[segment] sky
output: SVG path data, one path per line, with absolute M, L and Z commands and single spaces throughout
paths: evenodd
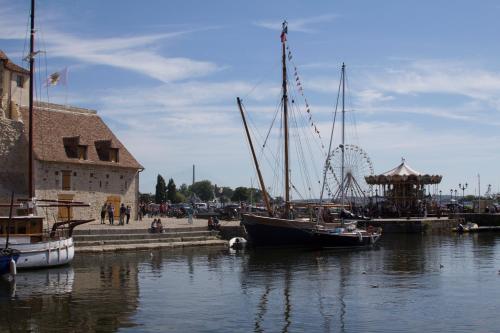
M 495 1 L 402 1 L 237 1 L 149 0 L 145 1 L 91 0 L 84 1 L 38 0 L 37 5 L 37 49 L 43 51 L 37 58 L 39 83 L 52 72 L 68 67 L 68 84 L 37 92 L 41 99 L 96 110 L 127 148 L 145 168 L 140 177 L 140 191 L 153 193 L 157 175 L 173 179 L 178 185 L 192 182 L 192 165 L 196 165 L 196 180 L 207 179 L 220 186 L 256 186 L 255 174 L 235 98 L 240 96 L 256 125 L 264 134 L 279 102 L 281 82 L 281 21 L 288 20 L 288 43 L 315 123 L 326 143 L 330 130 L 342 63 L 346 63 L 347 79 L 348 143 L 357 144 L 370 158 L 376 175 L 398 166 L 403 156 L 411 167 L 423 173 L 444 175 L 439 187 L 445 194 L 467 181 L 466 195 L 477 193 L 479 174 L 482 194 L 491 183 L 493 192 L 499 191 L 500 93 L 500 5 Z M 29 1 L 0 0 L 0 48 L 15 62 L 20 65 L 28 44 Z

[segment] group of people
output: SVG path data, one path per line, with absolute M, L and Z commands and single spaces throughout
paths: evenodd
M 101 219 L 100 223 L 105 225 L 106 214 L 108 218 L 110 225 L 114 225 L 115 210 L 114 205 L 110 202 L 106 203 L 105 202 L 101 208 Z M 129 205 L 125 206 L 123 202 L 119 209 L 119 225 L 124 225 L 125 223 L 128 224 L 130 220 L 131 212 L 131 208 Z
M 155 233 L 162 233 L 163 231 L 163 226 L 161 220 L 161 219 L 157 218 L 159 219 L 154 219 L 151 224 L 150 231 L 150 232 Z
M 220 224 L 219 220 L 217 216 L 210 216 L 208 220 L 208 230 L 219 230 L 220 228 Z

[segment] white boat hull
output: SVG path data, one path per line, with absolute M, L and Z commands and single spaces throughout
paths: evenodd
M 17 262 L 17 269 L 40 268 L 64 265 L 70 263 L 74 257 L 74 248 L 73 237 L 63 239 L 46 241 L 34 243 L 25 243 L 11 244 L 12 248 L 20 251 L 20 255 Z

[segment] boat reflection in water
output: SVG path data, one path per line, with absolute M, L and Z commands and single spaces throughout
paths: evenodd
M 301 251 L 261 249 L 247 252 L 248 260 L 243 262 L 244 266 L 240 276 L 242 287 L 247 295 L 260 295 L 256 301 L 249 298 L 249 303 L 255 302 L 254 332 L 278 331 L 282 332 L 297 331 L 344 331 L 347 310 L 345 298 L 349 288 L 347 278 L 351 271 L 350 267 L 351 261 L 349 252 L 332 254 L 327 251 Z
M 134 326 L 130 319 L 137 309 L 139 292 L 138 288 L 137 261 L 128 262 L 127 256 L 122 257 L 108 256 L 92 256 L 88 259 L 82 256 L 76 260 L 75 265 L 44 270 L 20 272 L 13 281 L 3 280 L 0 284 L 0 311 L 5 319 L 0 320 L 0 332 L 26 332 L 30 331 L 43 332 L 115 332 L 121 328 Z

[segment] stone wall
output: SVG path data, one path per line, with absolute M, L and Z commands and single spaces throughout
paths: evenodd
M 123 204 L 131 206 L 132 210 L 131 215 L 131 220 L 136 218 L 138 204 L 139 174 L 137 170 L 110 166 L 101 166 L 82 164 L 44 162 L 36 161 L 35 174 L 35 181 L 36 187 L 35 194 L 38 199 L 57 199 L 63 196 L 73 196 L 73 201 L 81 201 L 90 204 L 90 208 L 73 208 L 73 218 L 78 219 L 84 219 L 93 218 L 99 221 L 101 206 L 111 197 L 115 197 Z M 52 223 L 58 216 L 58 208 L 39 209 L 38 214 L 47 217 Z M 63 171 L 71 171 L 71 190 L 62 190 L 62 177 Z
M 0 203 L 9 203 L 11 192 L 15 192 L 16 197 L 27 197 L 28 187 L 27 171 L 28 169 L 28 144 L 23 132 L 24 127 L 22 122 L 12 120 L 0 117 Z M 0 209 L 0 215 L 5 214 L 5 209 Z

